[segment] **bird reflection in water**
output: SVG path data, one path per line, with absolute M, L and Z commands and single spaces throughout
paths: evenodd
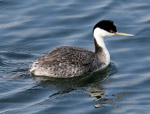
M 79 88 L 84 87 L 85 89 L 85 93 L 87 93 L 90 97 L 94 97 L 96 102 L 100 102 L 94 106 L 96 107 L 94 108 L 99 108 L 104 106 L 105 102 L 110 101 L 108 102 L 112 102 L 115 100 L 112 98 L 104 98 L 105 96 L 105 90 L 102 89 L 102 82 L 109 78 L 110 76 L 116 72 L 116 68 L 114 64 L 115 63 L 111 63 L 107 68 L 102 71 L 93 73 L 92 74 L 88 74 L 83 76 L 72 78 L 61 79 L 55 78 L 51 78 L 42 76 L 42 77 L 37 76 L 33 76 L 33 80 L 37 82 L 40 82 L 44 88 L 57 87 L 62 88 L 58 91 L 54 93 L 49 96 L 50 98 L 55 96 L 68 93 Z M 120 95 L 112 95 L 113 98 Z

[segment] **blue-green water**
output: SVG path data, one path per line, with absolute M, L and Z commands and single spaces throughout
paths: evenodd
M 150 30 L 150 0 L 106 0 L 88 0 L 84 1 L 78 0 L 27 0 L 0 0 L 0 113 L 5 114 L 86 114 L 142 114 L 148 114 L 150 110 Z M 77 46 L 90 50 L 94 50 L 92 31 L 93 26 L 101 19 L 112 19 L 120 32 L 131 33 L 136 35 L 134 37 L 116 36 L 105 38 L 105 41 L 111 55 L 111 59 L 113 63 L 109 68 L 102 72 L 89 77 L 87 76 L 74 79 L 65 80 L 61 79 L 57 80 L 51 79 L 42 79 L 29 76 L 29 65 L 37 58 L 47 53 L 54 48 L 62 45 Z

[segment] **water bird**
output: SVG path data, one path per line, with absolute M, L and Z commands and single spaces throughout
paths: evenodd
M 79 47 L 71 46 L 64 46 L 58 47 L 53 50 L 47 54 L 41 57 L 34 62 L 33 63 L 30 68 L 30 73 L 31 75 L 40 76 L 44 76 L 58 78 L 67 78 L 76 77 L 87 73 L 99 71 L 107 67 L 110 63 L 110 55 L 105 45 L 104 41 L 104 37 L 115 35 L 133 36 L 135 35 L 117 32 L 117 29 L 113 21 L 109 20 L 101 20 L 94 26 L 93 31 L 94 41 L 95 47 L 95 51 L 90 51 Z

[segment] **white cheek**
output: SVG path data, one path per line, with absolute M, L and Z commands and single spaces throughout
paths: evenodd
M 110 33 L 100 28 L 96 28 L 94 31 L 94 36 L 99 37 L 103 37 L 115 35 L 112 33 Z

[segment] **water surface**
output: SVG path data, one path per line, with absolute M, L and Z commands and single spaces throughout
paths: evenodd
M 100 0 L 102 1 L 94 0 L 95 1 L 88 0 L 84 1 L 78 0 L 68 0 L 64 1 L 60 0 L 32 0 L 28 1 L 10 0 L 0 0 L 0 113 L 9 114 L 55 114 L 97 114 L 101 113 L 108 114 L 128 114 L 126 113 L 135 114 L 148 114 L 150 109 L 150 51 L 149 53 L 150 47 L 150 14 L 149 16 L 150 8 L 150 2 L 147 0 L 138 0 L 134 1 L 128 0 L 122 0 L 118 1 L 114 0 Z M 135 37 L 117 36 L 110 37 L 105 39 L 106 44 L 111 54 L 112 66 L 100 73 L 89 76 L 68 80 L 58 79 L 60 80 L 51 79 L 47 79 L 39 77 L 30 77 L 28 72 L 30 64 L 39 57 L 47 53 L 54 48 L 62 45 L 73 46 L 78 46 L 90 50 L 94 50 L 92 31 L 94 24 L 103 19 L 112 19 L 120 32 L 135 34 Z

